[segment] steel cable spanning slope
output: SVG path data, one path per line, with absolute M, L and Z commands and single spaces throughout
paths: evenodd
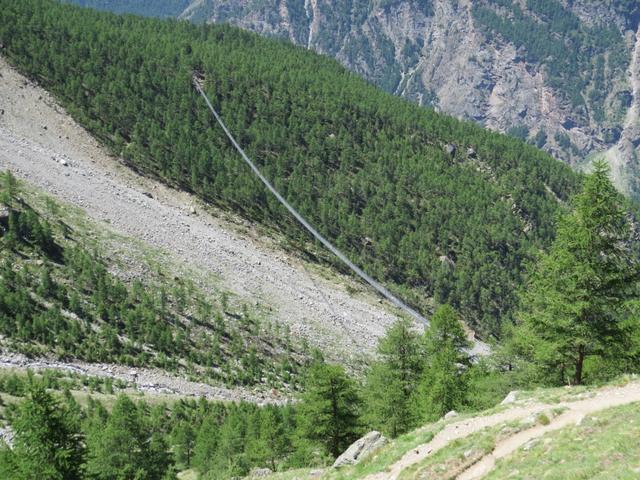
M 351 261 L 339 250 L 325 238 L 296 211 L 280 194 L 264 175 L 260 171 L 246 154 L 225 125 L 219 114 L 215 110 L 200 84 L 196 75 L 194 75 L 193 82 L 196 89 L 204 99 L 214 117 L 223 130 L 230 141 L 245 161 L 256 175 L 268 189 L 278 200 L 296 219 L 305 228 L 331 252 L 361 278 L 392 303 L 410 315 L 416 320 L 428 326 L 429 322 L 426 318 L 403 302 Z

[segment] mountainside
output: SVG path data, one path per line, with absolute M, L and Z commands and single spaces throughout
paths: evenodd
M 175 16 L 199 22 L 226 22 L 270 36 L 276 36 L 336 58 L 345 66 L 388 91 L 461 118 L 474 120 L 485 126 L 527 140 L 577 168 L 586 168 L 594 157 L 603 153 L 612 166 L 615 182 L 622 191 L 633 196 L 640 195 L 638 180 L 640 132 L 638 128 L 640 33 L 638 29 L 640 8 L 636 2 L 628 0 L 597 1 L 531 0 L 516 2 L 497 0 L 280 0 L 259 1 L 195 0 L 179 12 L 180 2 L 165 1 L 157 3 L 85 0 L 71 0 L 86 6 L 154 15 L 162 14 L 170 4 Z
M 373 350 L 376 341 L 396 318 L 397 313 L 354 280 L 302 259 L 288 248 L 286 238 L 271 229 L 266 229 L 204 204 L 192 195 L 169 188 L 159 182 L 136 174 L 124 166 L 72 119 L 48 93 L 22 76 L 0 58 L 0 98 L 4 112 L 0 117 L 0 170 L 8 169 L 25 182 L 20 195 L 46 215 L 49 203 L 58 207 L 52 221 L 73 228 L 77 243 L 89 250 L 98 249 L 108 270 L 127 283 L 139 281 L 162 286 L 170 293 L 179 280 L 214 305 L 211 316 L 219 309 L 221 300 L 227 304 L 228 322 L 236 324 L 245 311 L 265 329 L 273 340 L 280 338 L 299 349 L 302 343 L 321 350 L 327 359 L 361 369 L 364 358 Z M 17 367 L 51 365 L 40 358 L 30 359 L 0 357 L 0 361 Z M 152 380 L 137 366 L 143 363 L 134 356 L 123 360 L 138 369 L 140 381 L 149 384 L 168 382 Z M 74 356 L 66 354 L 63 361 L 85 371 L 88 365 L 75 362 Z M 195 313 L 187 308 L 192 319 L 208 314 L 200 309 Z M 231 337 L 218 338 L 225 344 Z M 182 382 L 179 387 L 183 392 L 187 388 Z
M 122 252 L 115 252 L 100 229 L 79 227 L 85 219 L 76 218 L 53 200 L 26 193 L 11 175 L 0 174 L 0 249 L 2 256 L 0 267 L 0 329 L 2 348 L 36 357 L 54 356 L 61 360 L 80 360 L 92 363 L 108 363 L 160 369 L 185 375 L 197 380 L 234 385 L 270 384 L 277 389 L 292 382 L 292 377 L 310 354 L 301 352 L 301 343 L 292 341 L 289 331 L 252 306 L 231 302 L 229 293 L 220 289 L 210 290 L 197 285 L 186 275 L 171 279 L 166 265 L 156 267 L 148 260 L 135 258 L 140 253 L 124 239 L 118 239 Z M 139 278 L 130 278 L 136 268 L 144 272 Z
M 206 89 L 234 133 L 289 201 L 374 276 L 409 296 L 414 304 L 428 310 L 429 297 L 455 305 L 471 325 L 485 333 L 498 334 L 501 322 L 511 317 L 524 260 L 552 238 L 555 212 L 580 181 L 567 168 L 533 147 L 413 105 L 373 88 L 325 57 L 234 29 L 111 15 L 45 1 L 9 1 L 0 13 L 0 40 L 7 58 L 58 96 L 73 115 L 133 167 L 190 190 L 207 200 L 236 210 L 253 219 L 279 226 L 290 238 L 313 255 L 319 254 L 282 210 L 242 165 L 190 84 L 194 68 L 206 73 Z

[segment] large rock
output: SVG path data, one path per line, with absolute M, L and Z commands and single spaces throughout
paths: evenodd
M 503 400 L 500 405 L 506 405 L 514 403 L 517 399 L 518 393 L 518 391 L 511 391 Z
M 363 459 L 386 444 L 388 440 L 379 431 L 372 431 L 367 434 L 352 444 L 343 454 L 338 457 L 333 465 L 336 468 L 348 465 L 353 465 L 358 463 Z

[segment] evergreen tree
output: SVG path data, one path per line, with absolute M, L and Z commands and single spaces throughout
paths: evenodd
M 216 453 L 218 448 L 220 433 L 219 435 L 220 426 L 219 421 L 216 415 L 210 414 L 203 421 L 198 432 L 194 448 L 194 454 L 193 465 L 199 472 L 203 473 L 211 470 L 215 468 Z
M 11 472 L 11 476 L 3 477 L 18 480 L 78 480 L 82 478 L 83 447 L 79 431 L 67 408 L 58 402 L 41 386 L 34 386 L 28 397 L 11 417 L 10 422 L 15 434 L 13 449 L 4 451 L 0 456 L 0 472 L 4 471 Z
M 431 318 L 431 325 L 424 333 L 424 341 L 427 358 L 427 365 L 421 381 L 420 390 L 420 397 L 426 419 L 433 420 L 438 418 L 450 411 L 461 407 L 465 402 L 467 385 L 466 370 L 470 363 L 467 351 L 470 345 L 466 338 L 460 319 L 454 309 L 448 305 L 440 305 Z
M 522 293 L 522 307 L 519 326 L 515 338 L 521 351 L 541 367 L 543 372 L 556 378 L 559 383 L 582 384 L 584 360 L 593 355 L 608 357 L 622 354 L 631 334 L 625 321 L 625 308 L 628 302 L 638 297 L 638 267 L 636 257 L 630 246 L 630 227 L 620 203 L 620 197 L 609 180 L 609 169 L 605 162 L 595 162 L 593 173 L 585 179 L 582 191 L 574 199 L 572 211 L 560 218 L 556 238 L 548 253 L 542 255 L 530 272 L 528 284 Z
M 279 459 L 283 458 L 289 449 L 289 441 L 285 426 L 277 408 L 266 406 L 256 412 L 254 421 L 258 423 L 250 432 L 254 435 L 250 436 L 248 431 L 250 456 L 253 464 L 268 466 L 274 472 L 277 468 L 277 463 Z
M 354 381 L 349 378 L 341 366 L 317 363 L 310 367 L 305 384 L 305 390 L 298 411 L 298 419 L 302 436 L 323 445 L 330 454 L 337 458 L 358 436 L 360 432 L 359 423 L 359 410 L 360 402 Z
M 10 206 L 13 200 L 16 196 L 18 191 L 18 185 L 17 181 L 15 177 L 11 171 L 7 171 L 2 174 L 1 182 L 0 195 L 0 203 Z
M 419 335 L 414 326 L 409 320 L 404 319 L 397 322 L 389 328 L 384 337 L 379 340 L 378 349 L 381 360 L 373 364 L 367 375 L 365 392 L 366 398 L 365 418 L 369 425 L 393 437 L 406 432 L 417 425 L 419 418 L 415 402 L 415 392 L 423 367 L 424 357 Z
M 103 428 L 90 430 L 87 440 L 89 452 L 87 464 L 87 472 L 91 477 L 99 480 L 162 479 L 169 470 L 170 464 L 166 451 L 167 447 L 163 440 L 156 434 L 152 434 L 147 427 L 138 409 L 131 399 L 124 395 L 120 395 L 117 400 L 110 415 Z
M 174 446 L 174 450 L 176 461 L 187 468 L 190 468 L 196 439 L 196 434 L 190 421 L 181 421 L 175 425 L 172 434 L 172 443 Z

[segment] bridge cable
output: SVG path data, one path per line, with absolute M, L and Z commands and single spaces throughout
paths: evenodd
M 275 188 L 256 166 L 246 154 L 226 126 L 221 117 L 213 107 L 208 97 L 201 86 L 198 79 L 194 74 L 193 83 L 196 89 L 204 99 L 218 124 L 219 124 L 232 144 L 240 154 L 246 163 L 267 188 L 290 213 L 295 217 L 297 221 L 330 251 L 355 273 L 394 305 L 407 313 L 416 320 L 428 326 L 430 322 L 414 309 L 407 305 L 393 294 L 386 288 L 375 280 L 347 258 L 342 252 L 325 238 L 297 212 Z

